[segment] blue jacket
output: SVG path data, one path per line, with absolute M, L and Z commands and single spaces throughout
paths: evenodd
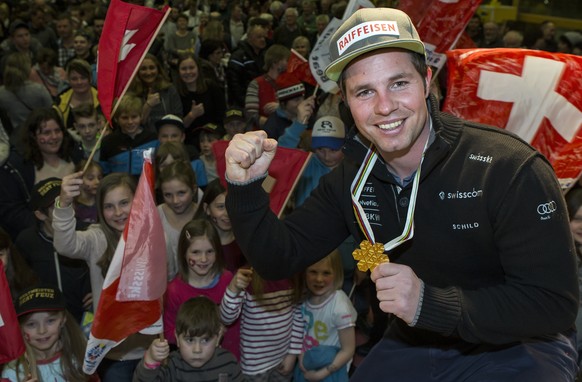
M 118 129 L 104 138 L 100 150 L 100 162 L 103 168 L 104 174 L 115 172 L 126 172 L 132 175 L 141 175 L 143 164 L 143 151 L 148 149 L 157 147 L 158 141 L 155 133 L 144 130 L 133 138 L 123 133 Z

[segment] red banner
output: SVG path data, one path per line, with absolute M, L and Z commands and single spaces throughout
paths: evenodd
M 21 356 L 25 351 L 25 346 L 20 328 L 13 303 L 3 263 L 4 262 L 0 261 L 0 345 L 0 365 L 7 363 Z
M 443 110 L 468 120 L 504 128 L 518 135 L 533 146 L 548 158 L 552 164 L 563 187 L 568 189 L 579 176 L 582 166 L 582 78 L 582 57 L 571 55 L 523 49 L 501 49 L 454 50 L 447 53 L 449 74 L 447 95 Z
M 157 334 L 162 332 L 162 316 L 161 298 L 165 291 L 167 283 L 167 261 L 165 240 L 162 224 L 155 203 L 153 191 L 154 182 L 151 156 L 153 149 L 145 153 L 143 169 L 130 211 L 130 215 L 106 276 L 87 346 L 83 368 L 87 374 L 93 374 L 97 367 L 108 351 L 122 342 L 130 335 L 138 332 L 146 334 Z
M 420 38 L 424 43 L 427 50 L 428 60 L 429 64 L 440 69 L 444 65 L 446 57 L 445 52 L 453 48 L 458 40 L 461 36 L 466 26 L 482 1 L 483 0 L 434 0 L 430 1 L 410 0 L 400 1 L 399 8 L 405 12 L 410 16 L 417 28 Z
M 115 99 L 121 98 L 125 92 L 130 81 L 133 77 L 169 11 L 169 7 L 165 6 L 162 11 L 147 7 L 128 3 L 118 0 L 112 0 L 109 6 L 98 47 L 97 79 L 99 92 L 98 96 L 101 108 L 105 117 L 111 122 Z

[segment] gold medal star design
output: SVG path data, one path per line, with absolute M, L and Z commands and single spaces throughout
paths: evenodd
M 353 255 L 354 259 L 358 261 L 357 266 L 360 271 L 364 272 L 368 270 L 372 271 L 378 265 L 383 262 L 389 262 L 388 256 L 384 252 L 384 248 L 383 244 L 379 243 L 372 244 L 369 240 L 365 240 L 360 243 L 360 248 L 354 250 Z

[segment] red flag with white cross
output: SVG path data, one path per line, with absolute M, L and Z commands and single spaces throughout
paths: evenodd
M 522 49 L 500 49 L 481 49 L 455 50 L 447 52 L 449 73 L 447 97 L 442 110 L 465 119 L 506 129 L 516 134 L 533 146 L 550 160 L 563 187 L 568 188 L 580 177 L 582 166 L 582 78 L 579 74 L 582 70 L 582 57 L 572 55 Z
M 98 96 L 102 111 L 107 120 L 110 121 L 115 108 L 114 102 L 122 97 L 159 30 L 171 9 L 166 4 L 162 11 L 148 7 L 127 3 L 120 0 L 112 0 L 109 6 L 98 48 L 97 72 Z

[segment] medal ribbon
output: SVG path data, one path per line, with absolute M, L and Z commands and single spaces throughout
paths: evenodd
M 359 201 L 362 191 L 378 157 L 377 148 L 371 143 L 365 158 L 361 165 L 351 186 L 351 195 L 353 208 L 357 222 L 368 241 L 372 244 L 376 244 L 374 233 Z M 414 177 L 409 206 L 407 213 L 405 225 L 402 233 L 384 245 L 384 251 L 390 251 L 406 241 L 412 238 L 414 233 L 414 214 L 420 178 L 421 168 L 430 137 L 430 133 L 425 144 L 419 166 Z M 432 131 L 432 123 L 430 128 Z

